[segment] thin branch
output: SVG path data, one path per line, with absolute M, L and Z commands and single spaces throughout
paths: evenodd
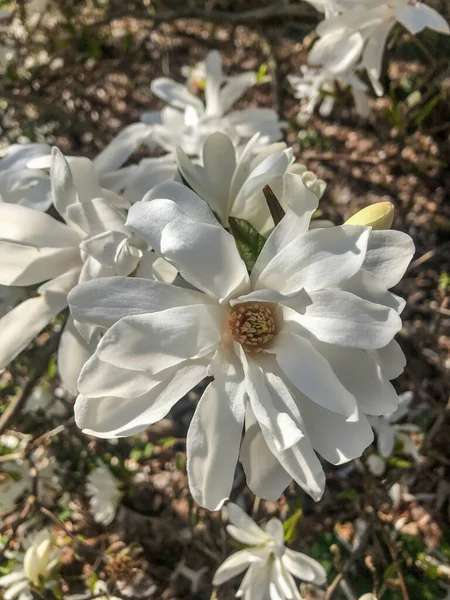
M 51 338 L 45 345 L 42 350 L 42 354 L 39 358 L 38 366 L 36 367 L 35 371 L 28 381 L 23 390 L 22 394 L 10 402 L 7 408 L 0 418 L 0 434 L 4 433 L 4 432 L 10 424 L 15 416 L 24 406 L 37 384 L 48 368 L 48 364 L 52 356 L 57 349 L 59 344 L 60 338 L 64 329 L 65 322 L 60 331 Z
M 450 241 L 443 244 L 426 253 L 411 263 L 406 271 L 408 272 L 423 264 L 438 255 L 438 256 L 445 251 L 450 248 Z
M 395 545 L 392 544 L 387 533 L 383 531 L 383 536 L 385 543 L 388 548 L 390 554 L 398 577 L 400 588 L 403 600 L 409 600 L 409 594 L 407 589 L 406 584 L 401 567 L 398 560 L 398 551 Z

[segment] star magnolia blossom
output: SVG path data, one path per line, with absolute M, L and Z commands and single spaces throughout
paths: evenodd
M 223 77 L 220 53 L 212 50 L 207 56 L 205 70 L 205 103 L 185 86 L 165 77 L 155 79 L 151 86 L 153 93 L 169 104 L 159 112 L 150 112 L 142 115 L 141 120 L 149 126 L 153 141 L 168 151 L 173 151 L 176 146 L 181 146 L 188 155 L 198 155 L 201 151 L 205 138 L 214 131 L 226 132 L 236 144 L 249 139 L 256 133 L 260 132 L 265 141 L 276 141 L 282 138 L 282 134 L 277 115 L 272 109 L 252 108 L 229 112 L 232 106 L 245 92 L 248 88 L 257 82 L 256 72 L 248 72 L 232 77 Z
M 382 96 L 383 90 L 380 81 L 383 53 L 389 34 L 397 22 L 403 25 L 410 33 L 415 34 L 427 27 L 444 34 L 450 34 L 449 25 L 437 11 L 423 3 L 409 0 L 337 0 L 338 9 L 342 14 L 334 14 L 320 23 L 316 30 L 320 37 L 309 53 L 308 62 L 313 65 L 323 65 L 329 72 L 339 75 L 361 68 L 366 69 L 370 80 L 377 94 Z
M 101 189 L 92 163 L 86 158 L 72 158 L 70 166 L 59 151 L 55 148 L 52 159 L 51 178 L 55 208 L 66 223 L 61 222 L 46 214 L 19 205 L 0 203 L 0 284 L 11 286 L 29 286 L 44 282 L 38 289 L 39 295 L 24 301 L 8 312 L 0 321 L 0 368 L 4 367 L 21 352 L 48 323 L 67 306 L 67 292 L 80 281 L 115 274 L 127 275 L 138 268 L 148 276 L 152 276 L 152 267 L 157 257 L 146 250 L 147 245 L 124 227 L 125 213 L 121 211 L 123 200 L 111 192 Z M 58 356 L 58 365 L 62 379 L 72 393 L 76 393 L 76 382 L 81 366 L 92 353 L 91 345 L 81 337 L 74 325 L 73 319 L 69 318 L 61 338 Z
M 12 600 L 16 598 L 19 600 L 33 600 L 34 596 L 32 590 L 40 590 L 42 583 L 47 584 L 52 583 L 52 574 L 59 564 L 62 552 L 53 547 L 51 534 L 48 530 L 44 530 L 33 536 L 29 536 L 23 544 L 27 551 L 23 554 L 19 554 L 20 564 L 10 573 L 0 578 L 0 587 L 6 588 L 3 596 L 4 600 Z
M 91 472 L 88 477 L 86 488 L 87 493 L 90 498 L 90 508 L 95 521 L 104 525 L 109 525 L 114 519 L 118 505 L 123 494 L 120 489 L 120 482 L 114 477 L 109 469 L 105 467 L 99 467 Z
M 311 68 L 304 65 L 301 68 L 302 76 L 288 76 L 289 83 L 294 88 L 295 92 L 294 97 L 303 101 L 298 114 L 297 119 L 300 124 L 306 123 L 313 113 L 317 105 L 320 103 L 319 114 L 325 117 L 330 115 L 336 100 L 336 96 L 339 90 L 337 84 L 345 88 L 349 86 L 359 115 L 365 118 L 369 115 L 370 109 L 366 92 L 369 88 L 355 74 L 343 75 L 337 77 L 323 68 Z
M 412 255 L 414 246 L 408 235 L 397 232 L 373 232 L 367 227 L 352 225 L 309 230 L 310 218 L 318 203 L 299 178 L 295 211 L 291 207 L 266 241 L 249 277 L 232 236 L 222 228 L 208 207 L 195 193 L 179 184 L 170 184 L 171 195 L 135 204 L 129 211 L 127 226 L 146 241 L 178 270 L 181 276 L 197 290 L 136 278 L 110 278 L 84 283 L 73 290 L 69 298 L 72 313 L 78 321 L 107 329 L 95 352 L 80 374 L 75 414 L 78 425 L 86 432 L 105 438 L 135 434 L 166 415 L 179 399 L 209 374 L 214 377 L 199 402 L 187 436 L 188 472 L 191 490 L 196 502 L 210 509 L 218 509 L 229 494 L 239 453 L 251 488 L 260 498 L 277 499 L 293 477 L 315 500 L 321 497 L 326 479 L 314 449 L 335 465 L 358 457 L 374 438 L 365 414 L 384 414 L 396 408 L 397 397 L 388 377 L 401 366 L 390 346 L 401 325 L 396 297 L 386 290 L 385 279 L 392 286 L 400 279 Z M 380 363 L 388 346 L 391 372 L 386 376 Z
M 181 148 L 177 148 L 176 155 L 180 173 L 194 191 L 209 205 L 224 227 L 229 227 L 229 216 L 247 220 L 262 234 L 273 229 L 274 224 L 262 192 L 263 185 L 269 185 L 285 209 L 289 203 L 295 203 L 295 194 L 291 194 L 292 182 L 285 183 L 287 178 L 295 179 L 296 176 L 288 173 L 290 167 L 295 168 L 292 149 L 287 149 L 284 143 L 273 144 L 262 148 L 258 146 L 260 135 L 255 135 L 238 155 L 231 139 L 225 133 L 217 132 L 208 136 L 203 146 L 201 165 L 192 162 Z M 160 191 L 158 187 L 151 191 L 146 199 L 157 198 Z
M 285 547 L 283 524 L 274 517 L 260 528 L 244 511 L 234 504 L 228 502 L 227 507 L 228 517 L 231 524 L 227 526 L 228 533 L 239 542 L 248 546 L 244 549 L 237 552 L 226 559 L 216 572 L 213 579 L 213 585 L 220 585 L 247 570 L 236 596 L 245 600 L 254 600 L 258 598 L 269 598 L 273 600 L 284 600 L 301 599 L 294 577 L 316 585 L 323 585 L 326 581 L 326 573 L 324 568 L 316 561 L 308 556 Z

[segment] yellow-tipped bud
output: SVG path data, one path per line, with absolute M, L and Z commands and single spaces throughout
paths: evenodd
M 366 207 L 359 211 L 347 220 L 344 224 L 353 225 L 358 225 L 369 226 L 376 230 L 387 230 L 391 228 L 394 215 L 394 206 L 391 202 L 380 202 Z

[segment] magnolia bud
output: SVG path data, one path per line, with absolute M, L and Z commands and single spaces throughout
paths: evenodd
M 391 228 L 394 214 L 394 206 L 391 202 L 380 202 L 366 207 L 361 210 L 348 219 L 344 224 L 353 225 L 371 226 L 375 230 L 387 230 Z

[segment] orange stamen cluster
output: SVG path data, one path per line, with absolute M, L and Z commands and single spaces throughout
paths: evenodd
M 270 342 L 276 334 L 276 327 L 275 320 L 270 307 L 264 304 L 255 302 L 240 304 L 230 309 L 228 325 L 231 337 L 240 344 L 246 352 L 261 352 Z

